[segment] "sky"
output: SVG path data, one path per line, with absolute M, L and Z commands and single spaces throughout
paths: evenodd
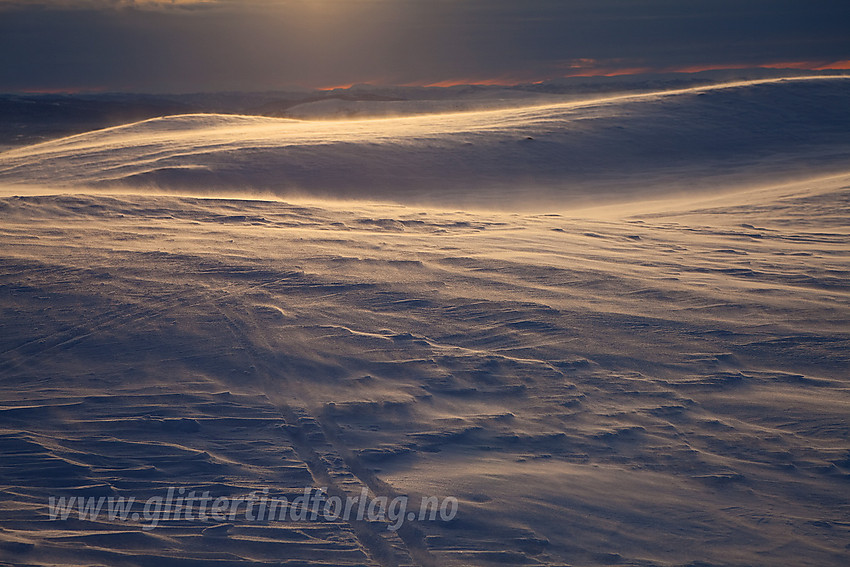
M 850 2 L 844 0 L 250 0 L 0 0 L 0 92 L 164 92 L 266 91 L 294 88 L 329 88 L 361 83 L 386 85 L 515 84 L 565 77 L 757 67 L 812 69 L 850 69 Z

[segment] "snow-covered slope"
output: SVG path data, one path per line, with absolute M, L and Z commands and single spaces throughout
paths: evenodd
M 847 78 L 749 84 L 577 103 L 376 120 L 304 121 L 217 115 L 171 116 L 0 153 L 0 461 L 0 565 L 196 567 L 596 565 L 649 566 L 843 566 L 850 563 L 850 165 L 850 125 Z M 293 500 L 321 489 L 334 498 L 410 499 L 413 516 L 394 526 L 389 519 L 258 517 L 251 496 Z M 65 519 L 51 517 L 50 498 L 136 498 L 135 516 L 87 515 L 74 505 Z M 222 518 L 176 516 L 173 498 L 194 492 L 229 501 L 234 513 Z M 300 194 L 300 199 L 203 198 L 176 193 L 185 188 L 207 192 L 269 191 Z M 457 516 L 441 519 L 417 516 L 421 497 L 457 498 Z M 130 185 L 143 191 L 103 194 L 113 185 Z M 323 200 L 315 196 L 362 197 L 370 202 Z M 630 202 L 580 210 L 619 198 Z
M 56 196 L 1 200 L 0 449 L 0 563 L 19 565 L 428 565 L 432 566 L 507 565 L 847 565 L 850 452 L 850 299 L 850 177 L 844 176 L 689 204 L 654 204 L 652 213 L 580 219 L 556 214 L 467 213 L 398 205 L 296 206 L 280 202 L 149 196 Z M 49 496 L 163 498 L 169 487 L 240 499 L 267 488 L 274 498 L 302 495 L 304 487 L 326 487 L 330 494 L 458 498 L 458 515 L 450 522 L 412 520 L 393 533 L 386 522 L 252 521 L 242 512 L 225 522 L 164 519 L 152 531 L 143 519 L 49 520 Z
M 839 77 L 802 80 L 775 80 L 662 93 L 630 95 L 597 101 L 569 102 L 531 107 L 370 120 L 308 121 L 225 115 L 190 115 L 166 117 L 49 142 L 0 154 L 0 183 L 103 186 L 127 185 L 206 191 L 218 189 L 268 191 L 281 195 L 299 194 L 469 205 L 572 204 L 590 196 L 595 202 L 606 196 L 616 198 L 744 185 L 756 179 L 763 183 L 794 175 L 843 170 L 850 153 L 850 79 Z

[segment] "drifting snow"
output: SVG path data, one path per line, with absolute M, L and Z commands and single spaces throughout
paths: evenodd
M 41 144 L 1 155 L 4 181 L 58 184 L 27 191 L 62 192 L 61 183 L 166 183 L 165 188 L 302 188 L 336 194 L 418 201 L 430 180 L 442 180 L 428 195 L 483 206 L 512 189 L 528 208 L 547 206 L 541 189 L 590 198 L 592 183 L 610 178 L 634 191 L 647 178 L 691 187 L 718 162 L 752 182 L 768 164 L 804 175 L 801 164 L 819 162 L 809 180 L 746 191 L 718 184 L 715 197 L 655 199 L 592 211 L 474 212 L 428 206 L 99 194 L 0 198 L 0 309 L 0 477 L 2 484 L 0 562 L 17 565 L 736 565 L 845 565 L 848 561 L 850 450 L 850 331 L 850 174 L 825 175 L 847 155 L 846 82 L 836 81 L 756 85 L 595 103 L 421 118 L 319 123 L 227 116 L 175 116 Z M 164 520 L 153 531 L 141 520 L 49 520 L 49 496 L 162 496 L 169 486 L 241 499 L 267 488 L 272 496 L 296 498 L 306 487 L 327 487 L 329 494 L 458 498 L 458 516 L 449 522 L 412 520 L 393 532 L 386 521 L 249 521 L 244 514 L 219 524 L 192 519 Z
M 812 171 L 843 171 L 850 151 L 850 115 L 846 77 L 799 80 L 777 80 L 614 97 L 605 99 L 496 110 L 367 120 L 309 121 L 226 115 L 190 115 L 166 117 L 66 138 L 0 154 L 0 182 L 46 184 L 53 186 L 107 186 L 126 185 L 200 191 L 240 189 L 294 195 L 379 199 L 421 203 L 484 206 L 570 205 L 584 201 L 687 192 L 778 181 Z

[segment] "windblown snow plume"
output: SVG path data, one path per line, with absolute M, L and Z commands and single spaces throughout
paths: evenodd
M 807 177 L 810 171 L 842 171 L 850 154 L 850 120 L 847 77 L 800 80 L 774 80 L 497 110 L 377 119 L 345 120 L 299 120 L 227 115 L 170 116 L 53 141 L 0 154 L 0 182 L 58 186 L 127 186 L 193 191 L 238 190 L 270 192 L 279 195 L 308 195 L 471 206 L 560 204 L 661 195 L 783 180 L 789 175 Z

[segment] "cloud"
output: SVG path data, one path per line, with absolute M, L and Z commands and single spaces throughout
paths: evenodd
M 847 61 L 850 57 L 850 39 L 844 22 L 850 21 L 850 3 L 814 0 L 804 3 L 794 0 L 568 0 L 133 0 L 0 0 L 5 10 L 0 20 L 0 91 L 20 90 L 83 89 L 96 85 L 111 90 L 166 91 L 265 90 L 297 86 L 314 87 L 355 83 L 436 84 L 463 81 L 485 83 L 534 81 L 563 76 L 610 75 L 647 69 L 714 68 L 767 65 L 781 60 L 794 63 Z
M 150 10 L 177 9 L 191 9 L 209 7 L 223 4 L 222 0 L 0 0 L 0 10 L 80 10 L 112 10 L 127 9 Z

